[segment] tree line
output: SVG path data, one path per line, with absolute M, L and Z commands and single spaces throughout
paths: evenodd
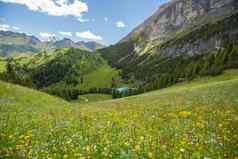
M 6 66 L 6 71 L 0 75 L 1 79 L 6 81 L 41 90 L 54 95 L 59 96 L 67 100 L 72 100 L 77 99 L 79 95 L 94 93 L 111 94 L 113 98 L 119 98 L 138 94 L 167 87 L 179 82 L 188 81 L 200 76 L 205 76 L 209 75 L 214 76 L 221 74 L 225 69 L 238 68 L 238 48 L 233 45 L 229 45 L 227 48 L 214 53 L 192 56 L 194 57 L 183 56 L 175 57 L 175 58 L 151 56 L 144 65 L 127 65 L 127 68 L 122 69 L 122 75 L 126 81 L 127 80 L 135 81 L 136 85 L 133 89 L 129 88 L 128 91 L 121 92 L 116 90 L 116 86 L 115 79 L 112 79 L 110 88 L 92 88 L 88 90 L 80 90 L 78 86 L 84 82 L 82 74 L 72 65 L 72 60 L 65 58 L 57 58 L 45 64 L 35 68 L 30 68 L 26 65 L 20 64 L 12 58 L 8 58 Z M 141 81 L 138 85 L 136 81 Z

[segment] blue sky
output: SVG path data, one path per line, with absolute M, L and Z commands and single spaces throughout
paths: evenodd
M 70 38 L 75 41 L 85 40 L 86 41 L 98 41 L 105 44 L 112 44 L 118 41 L 129 33 L 134 28 L 157 10 L 161 4 L 165 3 L 168 0 L 80 0 L 82 1 L 76 0 L 0 0 L 0 30 L 10 30 L 32 34 L 43 40 L 46 40 L 52 36 L 56 36 L 58 38 L 64 38 L 62 37 Z

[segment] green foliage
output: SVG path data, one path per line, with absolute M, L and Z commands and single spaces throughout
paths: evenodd
M 110 46 L 106 48 L 98 50 L 98 51 L 102 56 L 104 58 L 108 60 L 106 61 L 108 61 L 110 65 L 114 66 L 118 66 L 116 67 L 120 66 L 118 65 L 119 61 L 117 61 L 123 57 L 128 56 L 132 53 L 133 53 L 134 47 L 134 43 L 131 41 L 127 41 L 129 42 L 125 42 Z
M 179 82 L 190 80 L 196 77 L 201 76 L 205 76 L 210 75 L 215 76 L 221 74 L 225 69 L 232 68 L 238 68 L 237 61 L 238 54 L 237 49 L 234 45 L 234 47 L 224 49 L 215 53 L 204 54 L 190 57 L 190 56 L 165 57 L 158 55 L 143 55 L 143 57 L 139 56 L 135 56 L 133 62 L 127 64 L 122 66 L 122 77 L 134 78 L 143 82 L 137 86 L 137 90 L 142 93 L 147 91 L 154 90 L 167 87 Z M 141 59 L 145 59 L 142 64 Z
M 92 53 L 87 51 L 78 49 L 71 48 L 69 49 L 57 49 L 52 53 L 43 52 L 43 53 L 32 56 L 23 56 L 15 58 L 9 58 L 6 65 L 6 71 L 2 73 L 1 78 L 9 82 L 20 84 L 26 86 L 35 88 L 40 89 L 54 95 L 57 95 L 64 98 L 68 100 L 71 99 L 73 100 L 76 99 L 76 95 L 87 93 L 92 88 L 110 88 L 112 78 L 119 79 L 119 75 L 117 70 L 110 67 L 106 62 L 100 55 L 96 53 Z
M 6 65 L 7 63 L 5 59 L 1 59 L 0 57 L 0 73 L 4 72 L 6 68 Z
M 79 94 L 79 90 L 72 85 L 64 84 L 62 84 L 58 85 L 60 84 L 56 85 L 42 89 L 42 91 L 46 92 L 53 95 L 61 97 L 69 101 L 71 100 L 75 100 L 78 99 Z
M 83 78 L 83 82 L 79 85 L 80 90 L 88 90 L 91 88 L 96 88 L 94 87 L 101 88 L 111 88 L 112 86 L 112 79 L 114 79 L 114 87 L 118 87 L 121 83 L 120 81 L 119 71 L 111 67 L 107 64 L 105 64 L 100 66 L 94 70 L 86 74 L 81 78 Z

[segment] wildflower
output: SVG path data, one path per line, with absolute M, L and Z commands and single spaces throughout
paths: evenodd
M 143 142 L 144 138 L 143 135 L 142 137 L 141 135 L 140 140 L 142 140 Z
M 31 148 L 28 152 L 29 157 L 32 153 L 32 149 Z
M 140 149 L 140 145 L 136 145 L 135 148 L 136 151 L 139 151 Z
M 185 152 L 185 149 L 183 148 L 180 149 L 181 152 Z
M 191 114 L 191 112 L 185 111 L 181 111 L 180 113 L 179 111 L 179 116 L 185 118 L 189 117 Z
M 203 124 L 199 122 L 195 124 L 197 125 L 196 126 L 201 129 L 204 128 L 204 124 Z
M 148 155 L 149 158 L 153 158 L 153 153 L 151 152 L 149 152 Z
M 124 143 L 126 144 L 124 145 L 129 146 L 129 143 L 127 142 Z
M 89 145 L 86 146 L 86 151 L 89 152 L 90 152 L 90 148 L 91 149 Z
M 218 125 L 220 129 L 221 128 L 223 127 L 223 124 L 220 124 Z
M 16 149 L 21 149 L 23 146 L 24 145 L 16 145 Z
M 9 135 L 9 139 L 12 139 L 13 137 L 13 135 Z

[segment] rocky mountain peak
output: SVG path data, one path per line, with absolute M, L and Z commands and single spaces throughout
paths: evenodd
M 171 35 L 186 29 L 194 25 L 198 25 L 207 21 L 211 18 L 220 17 L 225 15 L 237 9 L 237 5 L 238 1 L 236 0 L 171 0 L 167 3 L 166 3 L 159 8 L 157 12 L 156 12 L 148 19 L 131 32 L 127 37 L 123 38 L 120 42 L 124 42 L 130 40 L 134 40 L 138 44 L 135 46 L 139 47 L 142 45 L 148 45 L 144 43 L 147 43 L 156 40 L 157 43 L 162 43 L 168 39 Z M 141 50 L 142 49 L 136 49 Z

